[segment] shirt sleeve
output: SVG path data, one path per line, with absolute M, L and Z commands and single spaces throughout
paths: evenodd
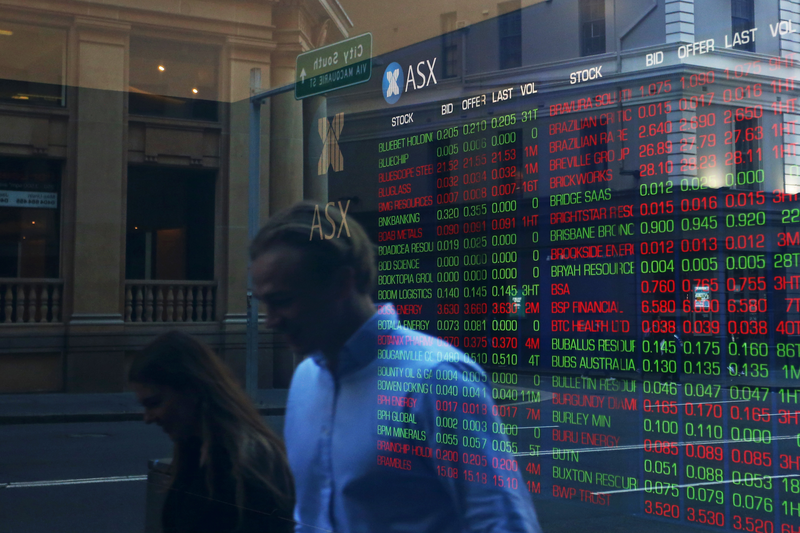
M 431 372 L 431 393 L 423 396 L 421 414 L 425 427 L 434 437 L 433 471 L 447 492 L 463 521 L 463 530 L 477 533 L 542 533 L 529 491 L 521 476 L 516 454 L 516 442 L 509 441 L 500 426 L 503 422 L 496 417 L 493 410 L 494 402 L 486 373 L 477 365 L 464 359 L 464 355 L 459 353 L 460 361 L 439 363 Z
M 307 404 L 307 387 L 316 382 L 314 363 L 311 358 L 307 358 L 295 369 L 288 394 L 286 414 L 283 435 L 290 467 L 295 480 L 296 499 L 292 514 L 294 525 L 289 529 L 299 533 L 306 533 L 315 529 L 307 524 L 310 520 L 303 516 L 302 504 L 316 501 L 319 496 L 316 492 L 318 488 L 306 479 L 309 466 L 303 458 L 308 443 L 304 441 L 308 429 L 304 423 L 304 410 Z

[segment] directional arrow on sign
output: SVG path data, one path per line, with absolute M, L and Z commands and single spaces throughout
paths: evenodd
M 295 72 L 295 98 L 299 100 L 308 97 L 329 92 L 353 85 L 370 81 L 372 70 L 372 33 L 367 33 L 300 54 L 296 57 Z

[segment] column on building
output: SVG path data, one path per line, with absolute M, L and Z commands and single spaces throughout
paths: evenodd
M 270 107 L 269 149 L 271 154 L 269 166 L 269 214 L 274 213 L 304 199 L 322 202 L 327 200 L 327 168 L 321 174 L 317 164 L 322 144 L 319 134 L 319 120 L 325 118 L 327 112 L 324 98 L 314 98 L 306 102 L 295 100 L 294 92 L 296 57 L 303 52 L 346 37 L 346 29 L 340 19 L 331 19 L 329 9 L 321 10 L 319 3 L 300 0 L 290 0 L 277 4 L 273 12 L 277 49 L 272 53 L 270 88 L 288 87 L 290 90 L 270 98 Z M 300 361 L 284 346 L 273 343 L 274 357 L 274 376 L 273 383 L 276 388 L 288 387 L 294 368 Z
M 235 337 L 241 342 L 229 342 L 225 348 L 225 359 L 244 384 L 245 372 L 245 332 L 247 306 L 248 246 L 248 187 L 249 177 L 251 69 L 260 69 L 261 87 L 267 89 L 271 83 L 271 55 L 275 45 L 270 41 L 229 37 L 226 48 L 225 55 L 228 66 L 223 83 L 224 91 L 221 99 L 229 103 L 229 121 L 228 164 L 223 177 L 227 184 L 226 205 L 226 217 L 220 232 L 225 232 L 226 252 L 227 259 L 220 276 L 226 279 L 225 294 L 219 295 L 225 309 L 223 327 L 227 333 L 241 333 Z M 270 105 L 261 106 L 260 224 L 264 223 L 269 216 L 270 194 Z M 259 388 L 273 388 L 273 360 L 271 348 L 262 348 L 259 353 Z M 272 340 L 261 334 L 261 345 L 272 346 Z
M 800 114 L 786 112 L 782 113 L 783 131 L 784 181 L 786 192 L 793 193 L 800 192 L 800 154 L 798 146 L 800 142 Z M 791 24 L 790 28 L 797 32 L 785 31 L 781 33 L 780 40 L 781 54 L 783 58 L 791 59 L 793 68 L 800 65 L 800 0 L 780 0 L 780 21 L 785 21 Z M 789 98 L 788 93 L 783 99 Z
M 681 132 L 681 120 L 685 119 L 690 122 L 696 117 L 697 113 L 696 109 L 692 109 L 680 110 L 680 95 L 679 98 L 671 100 L 672 112 L 667 115 L 667 120 L 671 126 L 671 133 L 667 133 L 667 140 L 672 143 L 673 149 L 672 153 L 668 155 L 667 159 L 671 163 L 674 170 L 669 176 L 670 181 L 676 185 L 680 184 L 682 179 L 687 178 L 690 180 L 698 175 L 696 167 L 682 170 L 682 160 L 688 158 L 697 158 L 697 143 L 691 138 L 695 136 L 692 132 Z M 709 184 L 709 186 L 717 187 L 721 186 L 725 183 Z M 685 138 L 686 144 L 681 143 Z
M 787 193 L 800 193 L 800 114 L 792 113 L 782 113 L 782 142 L 783 146 L 778 148 L 782 153 L 784 164 L 784 188 Z
M 672 125 L 671 133 L 667 135 L 667 140 L 672 142 L 674 149 L 668 159 L 676 170 L 670 177 L 671 182 L 678 184 L 682 178 L 691 178 L 697 176 L 697 170 L 691 170 L 680 172 L 681 160 L 686 157 L 696 157 L 696 148 L 692 142 L 690 151 L 680 151 L 681 141 L 690 137 L 690 133 L 680 131 L 680 119 L 691 120 L 696 114 L 696 110 L 680 111 L 680 99 L 683 95 L 679 95 L 677 99 L 671 101 L 672 111 L 666 118 Z M 694 0 L 666 0 L 665 6 L 666 18 L 666 43 L 690 43 L 695 41 L 694 10 Z
M 694 12 L 694 0 L 666 0 L 665 4 L 666 20 L 666 43 L 685 42 L 689 43 L 694 42 L 695 35 Z
M 302 200 L 304 191 L 303 174 L 303 103 L 295 99 L 293 90 L 275 96 L 270 99 L 271 111 L 270 144 L 271 159 L 270 166 L 270 193 L 269 212 L 273 213 Z M 273 54 L 272 73 L 272 87 L 293 86 L 295 79 L 295 59 L 300 50 L 280 50 Z
M 304 131 L 306 136 L 303 148 L 304 154 L 304 166 L 303 195 L 305 199 L 325 204 L 328 200 L 328 171 L 330 167 L 328 159 L 323 160 L 324 143 L 330 145 L 326 138 L 330 135 L 327 113 L 327 99 L 323 96 L 315 96 L 303 99 L 303 115 Z
M 793 57 L 797 60 L 796 56 L 800 55 L 800 30 L 797 28 L 800 27 L 800 0 L 779 0 L 779 19 L 790 23 L 795 32 L 782 31 L 780 37 L 781 57 Z
M 78 17 L 74 24 L 71 64 L 74 69 L 69 84 L 76 86 L 75 131 L 72 149 L 74 156 L 74 224 L 72 250 L 71 279 L 67 279 L 65 310 L 70 313 L 64 320 L 70 325 L 66 388 L 68 392 L 93 392 L 122 390 L 124 351 L 120 348 L 108 346 L 101 342 L 83 343 L 93 333 L 113 334 L 122 328 L 125 228 L 126 161 L 125 152 L 126 138 L 125 89 L 127 85 L 127 62 L 130 25 Z
M 271 117 L 270 132 L 270 186 L 269 213 L 274 213 L 304 199 L 303 158 L 303 106 L 301 101 L 295 100 L 294 90 L 274 96 L 270 100 Z M 298 50 L 291 52 L 277 52 L 273 55 L 272 76 L 272 87 L 279 87 L 294 84 L 295 60 Z M 297 362 L 285 346 L 274 345 L 275 386 L 279 388 L 287 388 Z

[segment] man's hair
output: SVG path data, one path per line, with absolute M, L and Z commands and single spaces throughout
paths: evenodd
M 374 247 L 362 226 L 355 220 L 345 215 L 345 227 L 343 227 L 343 217 L 338 207 L 332 205 L 326 210 L 325 204 L 317 204 L 309 202 L 300 202 L 272 216 L 255 237 L 249 248 L 251 260 L 255 260 L 273 246 L 288 245 L 303 251 L 310 269 L 320 281 L 328 281 L 331 274 L 341 267 L 351 267 L 355 274 L 356 289 L 363 294 L 370 294 L 376 285 L 377 272 Z

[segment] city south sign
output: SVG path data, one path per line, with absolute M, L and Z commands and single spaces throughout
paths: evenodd
M 361 35 L 298 55 L 296 61 L 296 72 L 295 95 L 297 100 L 370 81 L 372 68 L 372 33 L 366 33 Z

